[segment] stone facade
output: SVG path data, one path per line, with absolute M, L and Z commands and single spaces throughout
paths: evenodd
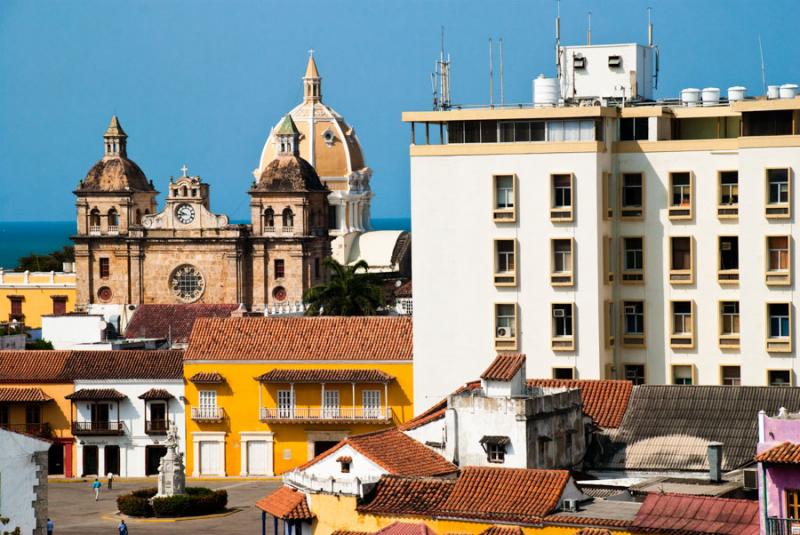
M 321 268 L 321 261 L 331 253 L 327 227 L 327 190 L 319 180 L 313 168 L 296 154 L 288 152 L 277 157 L 275 161 L 280 173 L 267 169 L 250 190 L 252 221 L 251 225 L 229 224 L 228 217 L 210 211 L 210 187 L 197 176 L 188 176 L 185 166 L 181 177 L 170 181 L 164 209 L 156 214 L 155 197 L 157 193 L 136 164 L 127 159 L 126 136 L 115 117 L 105 136 L 106 156 L 92 168 L 77 190 L 78 233 L 74 236 L 77 278 L 77 309 L 85 308 L 94 303 L 124 304 L 219 303 L 242 303 L 257 311 L 271 305 L 301 301 L 305 290 L 325 280 L 327 271 Z M 296 140 L 297 134 L 288 133 L 288 137 Z M 286 145 L 287 151 L 297 147 Z

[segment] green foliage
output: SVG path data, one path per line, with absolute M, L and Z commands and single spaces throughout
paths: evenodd
M 310 316 L 322 315 L 329 316 L 363 316 L 376 315 L 379 309 L 384 303 L 383 289 L 379 278 L 368 273 L 368 264 L 362 260 L 351 266 L 346 266 L 339 263 L 331 257 L 326 257 L 322 263 L 331 271 L 331 277 L 329 282 L 307 289 L 303 299 L 309 304 L 305 315 Z M 363 269 L 363 273 L 358 272 Z
M 153 498 L 157 493 L 157 488 L 150 488 L 137 490 L 117 498 L 117 505 L 120 512 L 129 516 L 160 517 L 178 517 L 207 515 L 225 511 L 228 498 L 227 492 L 223 490 L 217 491 L 202 487 L 186 487 L 186 494 L 167 497 Z
M 26 342 L 26 349 L 31 350 L 50 350 L 55 349 L 50 341 L 40 339 L 38 340 L 34 340 Z
M 65 246 L 61 251 L 54 251 L 46 255 L 39 255 L 32 253 L 27 256 L 23 256 L 18 260 L 16 270 L 19 271 L 37 271 L 39 272 L 62 271 L 64 262 L 74 262 L 75 259 L 73 246 Z

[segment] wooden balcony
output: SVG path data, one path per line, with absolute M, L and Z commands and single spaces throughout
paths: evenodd
M 15 432 L 46 438 L 52 437 L 52 427 L 47 423 L 29 423 L 25 424 L 0 424 L 0 428 Z
M 124 422 L 118 421 L 81 421 L 79 422 L 72 422 L 72 434 L 76 436 L 122 436 L 125 432 L 125 426 Z
M 169 428 L 173 422 L 166 420 L 149 420 L 149 419 L 145 421 L 145 433 L 149 435 L 166 435 Z
M 392 422 L 392 409 L 384 407 L 369 407 L 357 406 L 355 407 L 338 407 L 308 408 L 292 407 L 275 408 L 261 407 L 259 419 L 263 422 L 280 423 L 364 423 L 387 424 Z
M 223 420 L 224 416 L 224 410 L 220 407 L 191 407 L 191 416 L 192 420 L 200 422 L 218 422 Z

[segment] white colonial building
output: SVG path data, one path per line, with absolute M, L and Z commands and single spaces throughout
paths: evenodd
M 99 362 L 90 374 L 82 374 L 85 378 L 76 378 L 73 393 L 66 397 L 71 401 L 71 428 L 76 440 L 77 472 L 78 476 L 113 474 L 124 477 L 139 477 L 157 475 L 160 459 L 166 452 L 165 442 L 169 426 L 176 426 L 181 450 L 185 452 L 186 445 L 184 387 L 182 369 L 182 351 L 115 351 L 102 353 L 105 362 Z M 113 361 L 126 359 L 126 353 L 133 362 L 122 366 L 114 366 Z
M 416 235 L 413 260 L 414 294 L 415 399 L 417 412 L 447 395 L 455 385 L 479 375 L 487 354 L 497 351 L 520 351 L 532 356 L 527 365 L 529 377 L 629 379 L 637 383 L 793 385 L 797 375 L 793 289 L 797 282 L 794 248 L 798 235 L 794 223 L 800 198 L 792 180 L 800 166 L 800 102 L 793 84 L 770 88 L 770 96 L 748 98 L 744 87 L 731 87 L 724 99 L 717 88 L 684 89 L 680 99 L 653 101 L 653 47 L 630 44 L 560 48 L 560 78 L 534 80 L 534 105 L 454 109 L 404 113 L 403 120 L 411 124 L 412 225 L 437 231 Z
M 18 527 L 21 534 L 46 535 L 47 509 L 47 457 L 51 442 L 0 428 L 0 503 L 0 517 L 4 518 L 3 529 L 11 531 Z

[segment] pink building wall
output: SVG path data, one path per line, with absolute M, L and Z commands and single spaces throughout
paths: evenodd
M 765 466 L 759 463 L 758 468 L 759 502 L 759 508 L 761 519 L 761 534 L 766 533 L 764 508 L 766 496 L 766 508 L 767 516 L 771 517 L 786 518 L 784 489 L 800 489 L 800 466 L 787 465 L 783 466 Z M 800 414 L 787 414 L 786 416 L 768 417 L 762 410 L 759 414 L 759 442 L 757 446 L 757 454 L 785 442 L 800 443 Z M 763 491 L 766 479 L 766 493 Z

